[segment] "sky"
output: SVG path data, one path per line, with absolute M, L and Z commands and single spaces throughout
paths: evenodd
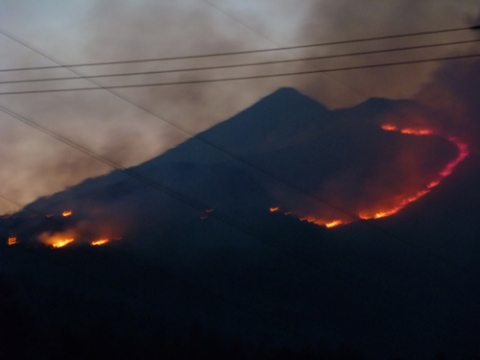
M 327 0 L 216 0 L 138 1 L 106 0 L 73 0 L 66 2 L 47 0 L 0 0 L 0 31 L 17 39 L 62 64 L 156 58 L 271 48 L 468 26 L 476 22 L 480 9 L 476 0 L 389 0 L 385 1 Z M 353 106 L 371 97 L 412 98 L 443 110 L 447 103 L 438 101 L 440 94 L 455 93 L 471 114 L 472 98 L 459 92 L 455 84 L 471 81 L 471 71 L 478 71 L 478 66 L 466 67 L 460 79 L 453 70 L 458 68 L 439 63 L 229 82 L 115 90 L 113 94 L 105 90 L 21 95 L 0 95 L 0 105 L 122 166 L 136 165 L 157 156 L 195 134 L 225 120 L 281 87 L 291 86 L 332 109 Z M 0 200 L 0 213 L 11 211 L 36 199 L 64 189 L 85 179 L 112 171 L 110 167 L 50 137 L 0 111 L 1 197 L 14 201 Z M 299 58 L 373 49 L 472 39 L 477 35 L 471 32 L 449 34 L 308 49 L 282 51 L 231 57 L 82 68 L 75 69 L 87 75 L 132 71 L 140 71 Z M 209 71 L 100 80 L 105 85 L 184 80 L 310 70 L 333 66 L 353 66 L 377 62 L 466 54 L 480 50 L 477 44 L 334 60 L 302 62 L 263 67 Z M 55 65 L 51 61 L 4 35 L 0 35 L 0 69 Z M 86 79 L 65 82 L 0 85 L 0 91 L 92 86 Z M 49 77 L 73 76 L 68 69 L 0 73 L 0 81 Z

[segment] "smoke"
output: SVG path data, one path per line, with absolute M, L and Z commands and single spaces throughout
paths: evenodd
M 371 1 L 358 2 L 347 0 L 339 1 L 327 0 L 313 3 L 305 19 L 303 31 L 299 32 L 298 40 L 312 43 L 401 34 L 441 29 L 464 27 L 470 23 L 472 15 L 478 13 L 479 7 L 474 1 L 466 0 L 454 3 L 449 1 L 417 1 L 397 0 L 385 2 Z M 347 71 L 327 74 L 332 78 L 340 82 L 363 98 L 380 97 L 395 99 L 411 98 L 424 84 L 429 83 L 434 72 L 443 66 L 443 62 Z M 312 64 L 320 68 L 394 62 L 465 54 L 477 49 L 476 45 L 462 45 L 386 53 L 312 62 Z M 347 44 L 322 48 L 324 54 L 334 54 L 412 46 L 474 39 L 474 34 L 470 31 L 432 35 Z
M 135 2 L 106 0 L 99 2 L 72 2 L 54 7 L 46 1 L 30 8 L 15 3 L 3 4 L 0 15 L 3 27 L 66 64 L 96 61 L 124 60 L 248 50 L 416 31 L 427 29 L 463 26 L 464 19 L 478 7 L 473 0 L 464 0 L 456 3 L 428 1 L 357 2 L 353 1 L 305 1 L 300 7 L 296 1 L 267 2 L 210 1 L 211 5 L 191 0 L 153 2 L 146 0 Z M 428 81 L 438 65 L 421 65 L 407 68 L 370 70 L 320 75 L 299 76 L 220 83 L 122 90 L 118 93 L 163 119 L 147 113 L 105 91 L 13 96 L 1 96 L 0 104 L 123 166 L 135 165 L 157 156 L 195 134 L 239 112 L 280 87 L 294 87 L 331 108 L 346 107 L 356 104 L 373 95 L 396 98 L 413 96 Z M 2 190 L 0 194 L 24 205 L 40 196 L 60 191 L 85 179 L 109 172 L 110 168 L 2 114 L 1 118 Z M 116 73 L 218 65 L 255 61 L 277 60 L 358 50 L 368 44 L 358 45 L 218 58 L 78 69 L 87 74 Z M 206 71 L 100 80 L 102 85 L 127 84 L 278 73 L 386 60 L 384 55 L 371 58 L 288 64 L 275 66 Z M 53 64 L 12 41 L 2 38 L 2 47 L 10 56 L 0 59 L 3 68 Z M 89 82 L 83 80 L 64 83 L 2 85 L 2 91 L 44 88 L 91 86 Z M 73 75 L 64 70 L 3 74 L 2 80 Z M 369 44 L 375 48 L 413 43 L 401 41 Z M 407 60 L 410 55 L 401 53 Z
M 436 73 L 434 80 L 419 91 L 415 98 L 419 102 L 427 105 L 438 113 L 439 124 L 446 132 L 460 136 L 468 141 L 472 149 L 478 153 L 479 149 L 478 143 L 480 139 L 480 124 L 479 120 L 480 108 L 480 103 L 478 99 L 478 94 L 480 94 L 480 61 L 460 61 L 445 67 Z

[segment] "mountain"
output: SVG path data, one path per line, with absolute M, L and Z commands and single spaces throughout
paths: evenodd
M 348 216 L 337 207 L 353 212 L 362 204 L 372 204 L 407 187 L 416 186 L 439 172 L 459 152 L 452 144 L 436 136 L 413 136 L 382 130 L 380 125 L 400 108 L 411 107 L 420 114 L 425 110 L 411 101 L 373 99 L 350 109 L 330 110 L 293 89 L 280 89 L 246 110 L 157 157 L 123 172 L 118 171 L 85 181 L 62 192 L 36 200 L 17 213 L 0 220 L 0 231 L 5 242 L 14 235 L 21 243 L 1 250 L 2 271 L 16 278 L 22 286 L 24 299 L 45 315 L 55 304 L 58 314 L 42 321 L 54 326 L 55 318 L 72 318 L 81 323 L 81 301 L 114 303 L 146 318 L 151 312 L 175 323 L 200 322 L 213 331 L 257 341 L 270 333 L 271 343 L 301 346 L 324 343 L 358 349 L 372 358 L 399 356 L 411 359 L 422 358 L 440 350 L 453 354 L 480 351 L 472 337 L 480 333 L 476 298 L 480 293 L 476 265 L 479 258 L 476 202 L 480 199 L 475 185 L 480 172 L 472 155 L 442 184 L 395 215 L 379 220 L 362 220 L 331 229 L 298 220 L 297 216 Z M 76 242 L 61 249 L 39 246 L 38 238 L 47 241 L 55 236 L 74 237 Z M 104 247 L 89 247 L 90 241 L 105 238 L 111 239 Z M 65 209 L 73 212 L 69 217 L 60 216 Z M 268 208 L 279 206 L 281 210 L 271 213 Z

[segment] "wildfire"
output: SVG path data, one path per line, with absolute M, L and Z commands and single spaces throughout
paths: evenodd
M 7 243 L 9 246 L 14 245 L 18 243 L 17 240 L 17 238 L 15 237 L 9 237 Z
M 406 128 L 400 129 L 398 128 L 394 125 L 389 124 L 380 125 L 382 129 L 388 131 L 398 131 L 402 133 L 402 134 L 415 135 L 430 135 L 434 133 L 432 130 L 428 129 L 422 129 Z
M 101 239 L 93 241 L 91 243 L 92 246 L 100 246 L 105 244 L 109 242 L 109 239 Z
M 66 210 L 68 211 L 63 211 L 62 215 L 63 217 L 67 217 L 72 215 L 72 211 L 70 210 Z
M 381 127 L 383 130 L 390 131 L 397 131 L 397 127 L 393 125 L 387 124 L 383 124 L 385 125 L 381 125 Z
M 336 226 L 341 225 L 343 222 L 340 220 L 336 220 L 323 224 L 328 228 L 332 228 Z
M 64 247 L 73 242 L 74 242 L 74 238 L 68 238 L 66 239 L 61 239 L 57 240 L 50 245 L 54 248 L 60 248 Z
M 455 167 L 467 157 L 469 153 L 468 146 L 467 144 L 463 143 L 456 138 L 452 137 L 451 137 L 447 139 L 456 145 L 459 151 L 459 154 L 457 158 L 451 162 L 444 168 L 440 174 L 442 178 L 449 176 L 453 171 Z
M 428 193 L 434 188 L 440 184 L 445 177 L 451 175 L 456 166 L 466 158 L 469 154 L 469 150 L 467 144 L 454 137 L 445 137 L 431 129 L 419 128 L 400 128 L 391 124 L 384 124 L 380 127 L 386 131 L 393 131 L 408 135 L 421 136 L 434 135 L 444 138 L 456 146 L 458 150 L 458 154 L 456 158 L 450 162 L 440 171 L 435 179 L 424 186 L 426 187 L 411 194 L 407 194 L 400 196 L 395 205 L 386 209 L 379 209 L 362 211 L 357 215 L 362 219 L 378 219 L 394 215 L 410 203 L 414 202 Z M 343 220 L 337 219 L 333 220 L 321 220 L 311 216 L 299 216 L 299 221 L 305 221 L 312 222 L 317 225 L 331 228 L 349 223 L 352 220 Z M 278 211 L 278 207 L 271 207 L 270 212 Z M 289 211 L 284 213 L 286 216 L 293 213 Z
M 306 216 L 297 218 L 301 221 L 306 221 L 310 223 L 313 223 L 320 226 L 324 226 L 328 228 L 332 228 L 345 223 L 341 220 L 336 220 L 328 221 L 316 219 L 314 216 Z M 295 216 L 292 211 L 285 211 L 284 214 L 286 216 L 290 215 Z M 273 208 L 277 210 L 272 211 L 272 208 L 270 208 L 270 212 L 273 212 L 277 211 L 278 209 L 279 208 Z
M 439 185 L 443 179 L 451 174 L 456 166 L 466 158 L 469 154 L 468 145 L 453 137 L 446 138 L 452 143 L 455 144 L 458 150 L 458 154 L 456 158 L 447 164 L 442 171 L 438 174 L 438 178 L 427 184 L 425 189 L 417 191 L 414 195 L 407 196 L 401 200 L 400 200 L 398 204 L 392 208 L 386 210 L 378 211 L 374 213 L 361 212 L 358 216 L 362 219 L 377 219 L 393 215 L 402 209 L 407 205 L 417 200 L 431 191 L 435 187 Z M 381 125 L 381 129 L 388 131 L 396 131 L 404 134 L 421 136 L 428 135 L 436 135 L 441 136 L 429 129 L 416 129 L 410 128 L 400 129 L 393 125 L 389 124 Z

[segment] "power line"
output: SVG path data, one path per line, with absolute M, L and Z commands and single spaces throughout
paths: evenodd
M 177 85 L 187 85 L 209 83 L 214 83 L 231 81 L 263 79 L 280 77 L 304 75 L 313 74 L 344 71 L 404 65 L 416 64 L 443 61 L 463 59 L 480 57 L 480 54 L 469 54 L 467 55 L 462 55 L 424 59 L 403 61 L 365 65 L 343 67 L 315 70 L 301 71 L 276 74 L 257 75 L 238 77 L 233 77 L 214 79 L 189 80 L 183 81 L 176 81 L 153 83 L 146 83 L 123 85 L 104 86 L 94 83 L 99 87 L 85 87 L 61 89 L 48 89 L 34 90 L 14 91 L 0 92 L 0 95 L 14 95 L 25 94 L 48 93 L 69 92 L 95 90 L 107 90 L 133 88 L 166 86 Z M 75 77 L 75 79 L 82 79 L 91 80 L 87 75 L 80 78 Z
M 98 62 L 82 63 L 63 65 L 42 66 L 36 67 L 26 67 L 18 68 L 0 69 L 0 72 L 6 72 L 32 70 L 56 69 L 60 68 L 83 67 L 139 63 L 154 62 L 176 60 L 182 60 L 214 57 L 260 53 L 269 52 L 326 46 L 346 44 L 371 41 L 384 40 L 407 37 L 412 37 L 425 35 L 429 35 L 470 30 L 480 30 L 480 25 L 474 25 L 476 26 L 463 27 L 430 31 L 390 35 L 356 39 L 317 43 L 313 44 L 291 46 L 266 49 L 251 50 L 206 54 L 182 56 L 170 57 L 164 57 L 148 59 Z
M 14 80 L 0 81 L 0 85 L 3 84 L 28 83 L 54 81 L 93 79 L 130 76 L 147 75 L 185 72 L 234 68 L 252 66 L 270 65 L 288 63 L 317 60 L 331 59 L 365 55 L 378 54 L 392 52 L 413 50 L 429 48 L 445 46 L 457 45 L 480 42 L 480 38 L 471 40 L 460 41 L 413 46 L 375 50 L 357 52 L 342 54 L 319 56 L 282 60 L 278 60 L 259 62 L 255 62 L 236 64 L 211 66 L 191 68 L 185 68 L 164 70 L 160 70 L 136 72 L 98 75 L 86 75 L 82 77 L 67 77 L 47 78 L 20 80 Z

